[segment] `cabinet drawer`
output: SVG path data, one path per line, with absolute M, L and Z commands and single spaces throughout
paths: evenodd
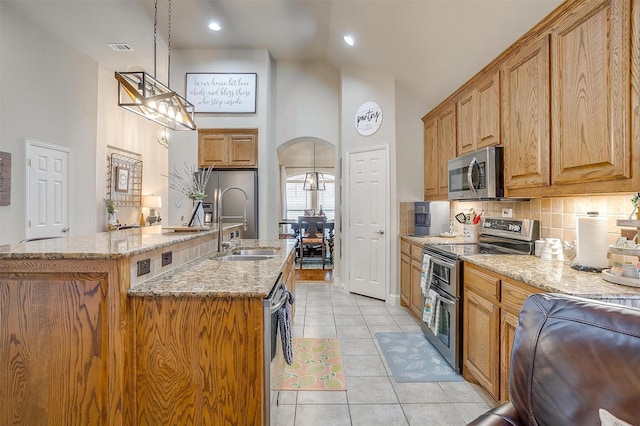
M 502 279 L 501 294 L 502 307 L 509 312 L 517 316 L 525 300 L 529 295 L 542 292 L 541 290 L 523 283 L 522 283 L 505 278 Z
M 411 246 L 412 244 L 404 240 L 401 240 L 401 253 L 405 254 L 409 256 L 411 255 Z
M 422 261 L 423 252 L 423 248 L 422 245 L 411 244 L 411 257 L 417 260 Z
M 500 278 L 477 268 L 473 265 L 465 263 L 464 270 L 464 287 L 472 289 L 476 292 L 484 296 L 490 300 L 496 303 L 500 301 Z

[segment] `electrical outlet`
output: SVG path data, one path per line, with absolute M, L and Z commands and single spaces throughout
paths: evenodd
M 502 211 L 502 217 L 511 218 L 513 217 L 513 213 L 512 209 L 507 208 L 503 208 Z
M 137 262 L 137 276 L 139 276 L 150 273 L 150 259 L 145 259 Z

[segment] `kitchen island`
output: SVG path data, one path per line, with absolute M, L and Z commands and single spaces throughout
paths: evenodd
M 266 281 L 278 276 L 293 260 L 293 247 L 286 241 L 268 241 L 268 245 L 279 249 L 275 259 L 253 262 L 221 262 L 211 260 L 218 233 L 216 228 L 192 233 L 163 233 L 158 226 L 56 240 L 48 240 L 0 246 L 0 420 L 0 424 L 91 424 L 114 425 L 144 424 L 149 411 L 172 403 L 162 395 L 189 389 L 188 383 L 169 372 L 187 371 L 209 355 L 208 372 L 192 379 L 196 382 L 219 385 L 218 377 L 227 382 L 230 389 L 240 394 L 253 383 L 233 382 L 236 372 L 224 372 L 225 363 L 214 357 L 215 348 L 203 347 L 199 354 L 189 352 L 197 341 L 213 337 L 218 330 L 224 330 L 226 340 L 234 346 L 237 355 L 254 347 L 261 351 L 255 337 L 262 332 L 262 316 L 250 318 L 251 311 L 268 292 Z M 199 403 L 217 413 L 220 401 L 203 394 L 174 424 L 184 422 L 190 415 L 201 416 L 194 406 Z M 192 283 L 192 289 L 179 296 L 159 290 L 168 281 L 179 281 L 178 270 L 184 273 L 182 282 Z M 146 377 L 140 368 L 151 368 L 155 373 L 162 371 L 170 385 L 157 388 L 138 381 Z M 180 346 L 165 347 L 149 337 L 172 335 Z M 228 416 L 247 416 L 247 411 L 259 413 L 261 409 L 247 406 Z M 248 396 L 254 406 L 262 407 L 259 389 Z M 239 225 L 224 226 L 224 236 L 240 229 Z M 188 331 L 189 325 L 206 331 L 198 337 Z M 141 360 L 140 350 L 151 352 L 156 358 Z M 193 364 L 182 364 L 175 354 L 191 360 Z M 223 280 L 227 283 L 212 290 L 211 284 Z M 160 401 L 160 405 L 149 408 L 148 400 Z M 242 244 L 256 246 L 254 240 L 240 240 Z M 194 270 L 201 274 L 202 280 L 195 280 Z M 161 278 L 171 272 L 175 280 Z M 207 310 L 199 316 L 197 308 Z M 199 292 L 208 283 L 208 291 Z M 159 286 L 154 291 L 151 280 Z

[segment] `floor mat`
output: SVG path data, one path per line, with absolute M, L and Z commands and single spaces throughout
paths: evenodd
M 291 366 L 285 364 L 284 373 L 273 380 L 274 389 L 289 390 L 346 390 L 346 384 L 339 339 L 333 338 L 293 338 L 293 362 Z
M 464 380 L 444 359 L 422 333 L 384 332 L 374 333 L 383 351 L 386 360 L 397 382 L 415 382 L 460 381 Z

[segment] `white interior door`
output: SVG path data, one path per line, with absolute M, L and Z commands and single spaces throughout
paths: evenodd
M 59 237 L 68 235 L 69 227 L 68 211 L 69 195 L 69 151 L 63 148 L 47 145 L 32 141 L 27 141 L 28 174 L 27 197 L 27 238 Z
M 388 254 L 388 235 L 384 232 L 388 226 L 388 218 L 389 212 L 387 175 L 388 161 L 388 151 L 386 147 L 375 147 L 362 150 L 348 152 L 348 169 L 347 173 L 348 193 L 346 199 L 347 211 L 348 257 L 346 275 L 348 279 L 348 291 L 383 300 L 386 300 L 387 291 L 389 255 Z

